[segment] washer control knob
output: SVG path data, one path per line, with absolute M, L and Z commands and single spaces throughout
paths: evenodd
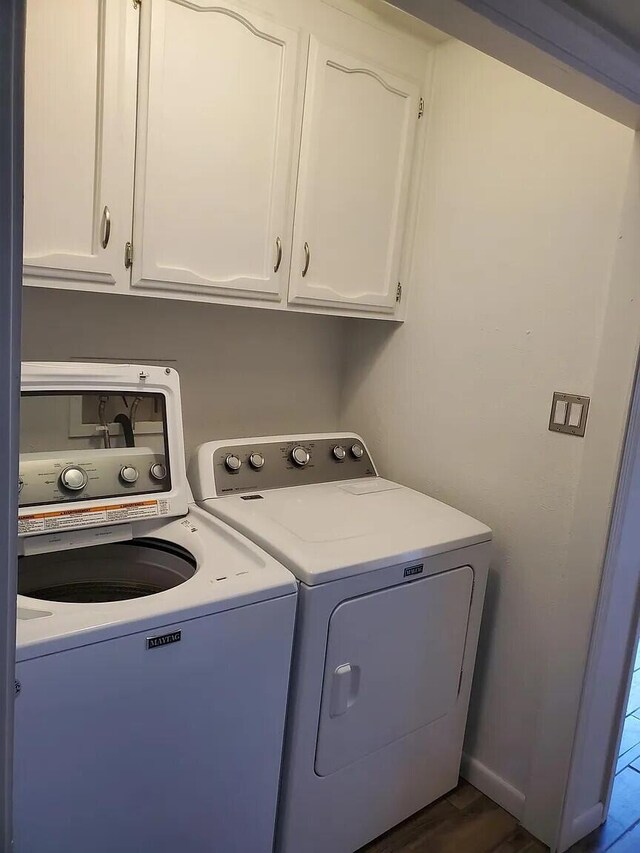
M 295 465 L 299 467 L 305 467 L 310 460 L 310 453 L 302 446 L 298 445 L 293 448 L 291 452 L 291 458 Z
M 351 446 L 351 452 L 354 458 L 358 459 L 362 458 L 364 454 L 364 450 L 361 444 L 357 443 Z
M 23 476 L 19 476 L 18 481 L 18 493 L 21 493 L 22 490 L 24 485 L 24 481 L 22 477 Z
M 258 470 L 264 466 L 265 462 L 264 456 L 260 452 L 255 452 L 250 455 L 249 460 L 250 464 L 253 469 Z
M 336 445 L 333 449 L 332 453 L 334 457 L 337 461 L 343 461 L 346 456 L 346 452 L 345 448 L 341 445 Z
M 239 471 L 242 465 L 242 461 L 237 455 L 233 454 L 228 454 L 225 459 L 225 465 L 228 471 L 234 473 Z
M 163 463 L 156 462 L 151 465 L 149 473 L 152 479 L 159 481 L 161 481 L 165 479 L 167 472 L 166 467 Z
M 128 484 L 134 484 L 138 480 L 139 474 L 138 470 L 135 467 L 127 465 L 123 465 L 120 471 L 120 478 L 123 483 Z
M 88 477 L 86 471 L 80 467 L 74 466 L 67 466 L 62 472 L 60 476 L 60 484 L 66 489 L 72 491 L 81 491 L 86 485 L 88 481 Z

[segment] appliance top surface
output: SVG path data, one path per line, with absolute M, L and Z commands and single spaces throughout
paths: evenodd
M 258 543 L 291 570 L 299 579 L 308 584 L 316 584 L 398 563 L 417 560 L 440 553 L 491 541 L 492 533 L 487 526 L 455 509 L 423 494 L 378 476 L 362 439 L 352 434 L 343 434 L 338 440 L 347 447 L 356 441 L 364 447 L 368 461 L 359 469 L 363 475 L 354 478 L 271 489 L 261 488 L 249 492 L 245 490 L 216 497 L 207 497 L 206 473 L 212 470 L 212 461 L 222 445 L 226 450 L 232 443 L 218 442 L 198 448 L 194 463 L 202 469 L 201 477 L 193 476 L 194 491 L 201 505 Z M 254 439 L 236 447 L 264 445 L 269 439 Z M 277 437 L 278 448 L 288 446 L 292 437 Z M 331 448 L 337 442 L 338 437 L 332 436 L 328 443 Z M 297 442 L 302 446 L 311 444 L 302 437 Z
M 295 593 L 296 583 L 290 572 L 272 558 L 228 526 L 193 505 L 184 518 L 161 522 L 147 522 L 135 528 L 136 541 L 154 540 L 179 546 L 193 556 L 198 568 L 192 578 L 166 591 L 139 598 L 86 604 L 42 600 L 22 595 L 18 595 L 17 643 L 19 660 L 76 647 L 138 631 L 153 630 L 178 622 Z M 115 541 L 123 541 L 122 527 L 110 528 L 116 535 Z M 92 547 L 86 547 L 88 573 L 90 577 Z

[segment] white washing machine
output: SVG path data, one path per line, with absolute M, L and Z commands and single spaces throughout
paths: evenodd
M 172 369 L 125 365 L 67 364 L 25 364 L 23 372 L 19 519 L 20 541 L 15 728 L 14 816 L 16 853 L 269 853 L 272 849 L 296 603 L 296 581 L 281 565 L 226 525 L 193 505 L 185 473 L 178 376 Z
M 192 489 L 201 506 L 256 542 L 295 574 L 299 581 L 299 601 L 276 848 L 287 853 L 351 853 L 439 797 L 457 784 L 490 552 L 491 531 L 485 525 L 425 495 L 380 477 L 362 439 L 354 434 L 269 437 L 211 442 L 199 447 L 189 470 Z

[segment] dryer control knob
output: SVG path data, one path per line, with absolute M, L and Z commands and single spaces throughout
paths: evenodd
M 18 481 L 18 493 L 21 493 L 22 490 L 24 485 L 24 481 L 22 477 L 23 476 L 19 476 Z
M 250 455 L 249 460 L 251 467 L 257 470 L 261 469 L 264 466 L 265 462 L 264 456 L 260 452 L 255 452 Z
M 86 485 L 88 481 L 88 475 L 82 468 L 75 466 L 67 466 L 62 472 L 60 476 L 60 484 L 66 489 L 73 491 L 81 491 Z
M 160 481 L 165 479 L 167 473 L 166 466 L 161 463 L 157 462 L 152 464 L 149 471 L 151 478 L 155 480 Z
M 346 450 L 342 445 L 338 445 L 334 447 L 332 452 L 334 457 L 337 461 L 343 461 L 346 456 Z
M 225 465 L 228 471 L 234 473 L 239 471 L 242 465 L 242 461 L 237 455 L 233 454 L 227 454 L 225 461 Z
M 364 454 L 364 450 L 362 446 L 358 442 L 351 447 L 351 452 L 354 458 L 358 459 L 362 458 Z
M 139 474 L 138 470 L 132 466 L 125 465 L 121 468 L 120 473 L 120 478 L 123 483 L 128 484 L 134 484 L 138 480 Z
M 291 452 L 291 458 L 295 465 L 299 467 L 305 467 L 310 460 L 310 453 L 302 446 L 298 445 L 293 448 Z

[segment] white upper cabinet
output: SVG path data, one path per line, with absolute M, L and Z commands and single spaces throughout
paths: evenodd
M 27 0 L 26 54 L 24 280 L 29 284 L 71 289 L 143 294 L 168 298 L 402 320 L 397 301 L 399 282 L 409 278 L 417 196 L 411 175 L 419 159 L 419 84 L 428 79 L 430 61 L 427 43 L 403 31 L 380 0 L 145 0 Z
M 135 133 L 135 114 L 138 14 L 131 3 L 101 0 L 27 0 L 25 105 L 24 274 L 28 283 L 103 290 L 127 288 L 129 276 L 123 262 L 125 241 L 130 240 Z
M 290 264 L 296 128 L 300 121 L 296 108 L 299 33 L 235 6 L 210 4 L 208 0 L 146 0 L 142 3 L 140 77 L 134 222 L 132 286 L 204 295 L 279 300 L 284 297 Z
M 419 107 L 418 87 L 389 73 L 379 65 L 328 47 L 312 37 L 309 55 L 297 197 L 289 298 L 293 304 L 315 305 L 380 313 L 395 311 L 403 236 Z

